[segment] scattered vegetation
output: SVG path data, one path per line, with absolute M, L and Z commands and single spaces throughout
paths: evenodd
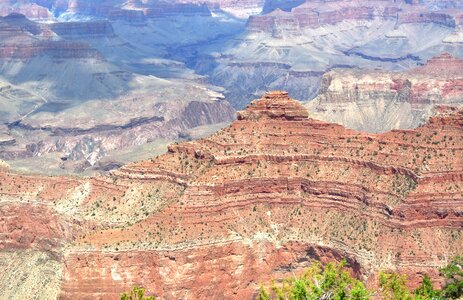
M 261 285 L 259 291 L 257 300 L 314 300 L 318 299 L 347 300 L 362 300 L 373 299 L 396 300 L 432 300 L 463 299 L 463 256 L 457 256 L 445 267 L 439 270 L 441 274 L 445 279 L 443 290 L 435 289 L 429 276 L 424 275 L 421 284 L 414 290 L 410 290 L 407 285 L 407 279 L 406 275 L 388 272 L 381 272 L 379 278 L 379 291 L 369 291 L 361 281 L 351 276 L 347 268 L 348 266 L 345 260 L 337 264 L 329 263 L 323 266 L 319 263 L 315 263 L 305 271 L 302 275 L 285 278 L 279 283 L 272 281 L 271 287 L 268 289 Z
M 329 263 L 323 266 L 319 263 L 315 263 L 310 267 L 300 276 L 284 279 L 281 284 L 273 283 L 269 292 L 261 285 L 258 297 L 259 300 L 282 299 L 300 300 L 309 299 L 342 299 L 363 300 L 370 299 L 371 292 L 367 290 L 362 282 L 352 277 L 346 267 L 348 263 L 344 260 L 337 264 Z
M 139 287 L 133 287 L 131 291 L 128 293 L 124 293 L 122 294 L 120 299 L 123 300 L 155 300 L 155 297 L 153 296 L 145 296 L 145 291 L 143 288 Z
M 456 256 L 450 263 L 450 264 L 440 270 L 442 275 L 446 278 L 446 284 L 442 292 L 443 296 L 450 299 L 459 299 L 463 298 L 463 256 Z

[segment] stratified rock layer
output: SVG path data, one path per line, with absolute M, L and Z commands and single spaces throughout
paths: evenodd
M 251 16 L 248 23 L 248 29 L 252 31 L 260 31 L 273 32 L 281 30 L 283 28 L 291 28 L 295 31 L 307 28 L 317 28 L 326 25 L 334 25 L 343 21 L 362 20 L 364 21 L 376 19 L 389 20 L 397 20 L 397 26 L 401 24 L 420 23 L 433 23 L 449 27 L 455 27 L 459 22 L 460 13 L 455 10 L 431 10 L 422 3 L 420 4 L 402 0 L 395 1 L 381 0 L 367 0 L 361 1 L 339 0 L 326 1 L 322 0 L 311 1 L 297 0 L 287 0 L 285 1 L 267 1 L 262 15 Z
M 53 253 L 53 268 L 64 270 L 60 286 L 54 291 L 62 299 L 118 299 L 120 293 L 135 285 L 144 286 L 149 293 L 165 299 L 249 299 L 255 296 L 260 282 L 301 270 L 315 260 L 330 261 L 346 257 L 355 274 L 374 287 L 379 270 L 389 269 L 408 274 L 414 287 L 426 272 L 439 284 L 437 269 L 463 249 L 463 110 L 450 107 L 438 107 L 428 123 L 414 130 L 397 130 L 382 134 L 364 134 L 339 125 L 310 119 L 301 105 L 283 92 L 272 92 L 255 101 L 228 127 L 206 139 L 171 145 L 167 154 L 120 168 L 107 177 L 81 179 L 26 176 L 10 173 L 3 173 L 0 189 L 1 220 L 1 258 L 21 267 L 12 251 L 22 250 L 24 255 L 44 256 L 43 252 Z M 34 226 L 18 226 L 14 217 L 20 209 Z M 48 207 L 40 217 L 32 207 Z M 39 264 L 37 274 L 47 269 Z M 44 288 L 38 280 L 33 288 Z M 41 218 L 50 218 L 51 222 L 45 223 Z M 0 288 L 7 285 L 0 280 Z
M 297 101 L 290 99 L 287 92 L 276 91 L 267 93 L 263 98 L 264 99 L 254 100 L 245 111 L 238 112 L 237 116 L 239 120 L 258 120 L 263 118 L 270 119 L 300 120 L 308 118 L 308 111 Z
M 424 65 L 406 72 L 364 71 L 345 69 L 336 69 L 325 74 L 323 78 L 319 95 L 306 105 L 316 117 L 327 121 L 339 123 L 354 129 L 373 132 L 382 132 L 393 129 L 400 128 L 404 129 L 413 128 L 423 124 L 432 113 L 432 108 L 437 105 L 463 105 L 463 60 L 456 58 L 447 53 L 445 53 L 431 59 Z

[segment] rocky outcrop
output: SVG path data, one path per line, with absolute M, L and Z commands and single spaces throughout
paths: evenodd
M 274 32 L 282 28 L 294 27 L 295 32 L 308 28 L 317 28 L 326 25 L 333 25 L 340 22 L 348 20 L 371 20 L 375 18 L 394 18 L 397 14 L 399 10 L 398 5 L 387 1 L 366 2 L 356 2 L 340 0 L 331 2 L 317 1 L 301 1 L 293 3 L 288 3 L 288 9 L 283 6 L 268 4 L 267 13 L 261 16 L 254 16 L 250 17 L 247 28 L 252 31 L 259 31 Z
M 114 36 L 114 31 L 112 25 L 107 21 L 91 21 L 87 22 L 68 22 L 54 23 L 50 24 L 50 28 L 53 32 L 62 37 L 66 39 L 76 39 L 95 38 L 104 37 L 109 38 Z
M 462 72 L 463 64 L 463 59 L 459 59 L 455 57 L 448 53 L 442 53 L 442 54 L 432 58 L 424 65 L 414 69 L 413 69 L 408 73 L 419 75 L 438 78 L 449 79 L 457 79 L 463 77 L 463 70 Z
M 99 51 L 88 44 L 84 42 L 61 40 L 56 39 L 56 34 L 64 33 L 62 27 L 67 27 L 69 31 L 72 31 L 72 23 L 65 26 L 58 24 L 48 25 L 36 23 L 29 20 L 23 15 L 19 14 L 11 14 L 0 19 L 0 35 L 3 39 L 0 43 L 0 59 L 3 63 L 8 60 L 29 60 L 32 58 L 42 56 L 48 56 L 52 59 L 85 59 L 90 58 L 99 60 L 103 60 L 103 57 Z M 80 23 L 81 31 L 90 30 L 100 31 L 98 24 L 89 24 L 86 26 Z M 56 28 L 57 33 L 53 32 Z
M 194 299 L 248 299 L 256 295 L 260 282 L 301 270 L 314 260 L 331 261 L 347 257 L 354 274 L 374 286 L 378 272 L 386 269 L 406 273 L 414 287 L 426 272 L 439 284 L 436 269 L 462 250 L 463 193 L 463 110 L 441 105 L 427 124 L 413 130 L 396 130 L 381 134 L 367 134 L 313 119 L 302 106 L 283 92 L 272 92 L 255 101 L 228 127 L 205 139 L 170 145 L 168 153 L 152 159 L 124 166 L 105 177 L 75 179 L 29 176 L 5 172 L 0 183 L 0 204 L 2 216 L 23 215 L 17 213 L 20 204 L 29 221 L 19 229 L 12 217 L 0 219 L 1 239 L 4 251 L 43 251 L 45 244 L 47 251 L 59 254 L 55 261 L 63 271 L 62 283 L 52 292 L 64 299 L 118 298 L 120 293 L 135 285 L 143 285 L 150 294 L 167 299 L 189 298 Z M 28 206 L 46 205 L 46 214 L 39 216 Z M 2 253 L 3 259 L 15 261 L 16 256 Z M 36 267 L 39 274 L 45 267 L 45 261 Z M 39 218 L 49 218 L 55 221 L 46 223 Z
M 417 23 L 434 23 L 443 26 L 454 28 L 457 26 L 456 21 L 453 15 L 446 12 L 420 11 L 415 11 L 417 12 L 411 11 L 413 12 L 407 12 L 399 15 L 398 22 L 402 24 L 412 23 L 416 24 Z
M 298 102 L 290 99 L 287 92 L 276 91 L 274 92 L 270 92 L 265 95 L 263 99 L 252 101 L 245 111 L 241 111 L 237 113 L 238 120 L 249 120 L 272 119 L 299 120 L 307 119 L 308 115 L 307 110 Z
M 23 2 L 19 4 L 14 1 L 8 0 L 0 1 L 0 16 L 6 16 L 15 13 L 21 14 L 27 16 L 29 19 L 46 21 L 53 20 L 53 15 L 48 8 L 41 5 L 42 4 L 34 3 L 36 1 L 20 1 Z
M 334 70 L 324 75 L 319 95 L 312 101 L 307 104 L 309 108 L 317 117 L 328 121 L 337 122 L 354 129 L 367 131 L 378 132 L 399 128 L 413 128 L 425 122 L 431 113 L 434 106 L 444 104 L 459 105 L 463 104 L 463 96 L 462 89 L 463 79 L 462 66 L 463 60 L 455 58 L 447 53 L 430 59 L 427 64 L 406 72 L 389 72 L 379 71 L 367 72 L 355 70 Z
M 144 286 L 157 297 L 168 299 L 182 299 L 186 298 L 199 299 L 252 299 L 255 293 L 255 282 L 257 276 L 261 281 L 273 279 L 274 271 L 279 269 L 283 272 L 305 267 L 310 264 L 305 255 L 309 253 L 323 261 L 341 259 L 345 254 L 321 247 L 315 247 L 293 242 L 277 248 L 270 242 L 263 241 L 249 245 L 239 242 L 211 245 L 206 247 L 188 248 L 177 251 L 148 251 L 94 252 L 89 252 L 84 255 L 73 255 L 68 258 L 70 267 L 65 269 L 66 274 L 79 280 L 66 282 L 60 297 L 64 299 L 73 299 L 77 295 L 82 298 L 91 298 L 94 294 L 93 286 L 98 285 L 102 286 L 101 293 L 104 298 L 117 299 L 122 285 L 127 291 L 134 285 L 144 282 Z M 105 272 L 104 267 L 111 264 L 111 272 Z M 153 266 L 149 272 L 144 272 L 147 266 Z M 85 268 L 88 272 L 80 273 Z M 180 280 L 182 288 L 178 289 Z M 256 260 L 263 263 L 256 264 Z

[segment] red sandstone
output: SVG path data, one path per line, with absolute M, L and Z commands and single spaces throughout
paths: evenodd
M 428 123 L 414 130 L 397 130 L 382 134 L 366 134 L 309 118 L 302 105 L 283 92 L 272 92 L 255 101 L 228 127 L 206 139 L 171 145 L 167 154 L 145 161 L 125 166 L 106 177 L 86 179 L 46 178 L 4 173 L 0 188 L 1 199 L 11 199 L 10 203 L 0 205 L 4 218 L 0 219 L 3 248 L 11 250 L 26 247 L 56 252 L 65 268 L 59 295 L 64 299 L 118 299 L 120 293 L 135 285 L 143 285 L 150 294 L 169 299 L 248 299 L 256 295 L 259 283 L 304 268 L 313 260 L 337 260 L 347 256 L 355 274 L 374 287 L 379 270 L 391 269 L 408 274 L 414 286 L 425 272 L 437 281 L 436 269 L 463 250 L 463 110 L 440 106 Z M 35 208 L 39 205 L 48 207 L 39 217 Z M 26 224 L 20 229 L 17 222 Z

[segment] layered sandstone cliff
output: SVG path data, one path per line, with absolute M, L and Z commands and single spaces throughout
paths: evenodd
M 319 95 L 312 101 L 307 104 L 308 109 L 321 119 L 342 124 L 350 128 L 373 132 L 381 132 L 397 128 L 413 128 L 424 123 L 431 113 L 434 106 L 443 104 L 458 105 L 463 105 L 463 75 L 462 70 L 463 60 L 455 58 L 446 53 L 431 59 L 424 65 L 406 72 L 397 72 L 375 71 L 368 72 L 356 70 L 337 69 L 329 72 L 324 75 Z
M 0 35 L 2 39 L 0 42 L 0 62 L 2 65 L 13 60 L 27 61 L 33 58 L 43 56 L 48 56 L 52 59 L 56 60 L 65 59 L 90 59 L 103 60 L 102 56 L 97 49 L 93 48 L 88 43 L 64 40 L 57 36 L 63 32 L 64 27 L 67 27 L 69 31 L 72 31 L 72 24 L 55 24 L 51 25 L 38 23 L 31 21 L 21 14 L 14 13 L 4 17 L 0 17 Z M 85 29 L 98 31 L 98 25 L 94 23 L 86 25 L 79 25 Z M 8 73 L 8 68 L 4 66 L 5 73 Z
M 287 1 L 267 1 L 264 6 L 262 15 L 251 16 L 248 23 L 248 29 L 252 31 L 257 31 L 274 32 L 286 28 L 293 28 L 294 32 L 309 28 L 317 28 L 347 21 L 390 20 L 394 20 L 397 26 L 404 24 L 432 23 L 453 28 L 459 23 L 459 18 L 460 14 L 458 10 L 452 10 L 448 8 L 456 8 L 451 4 L 437 6 L 427 2 L 415 3 L 408 1 L 373 0 L 357 1 L 340 0 L 330 1 L 318 0 L 318 1 L 289 0 Z M 442 7 L 442 11 L 437 9 Z
M 313 260 L 336 260 L 347 257 L 355 274 L 373 285 L 380 270 L 388 269 L 407 273 L 413 285 L 427 272 L 436 281 L 436 268 L 446 263 L 450 257 L 462 252 L 463 238 L 463 110 L 439 106 L 427 124 L 412 130 L 397 130 L 381 134 L 367 134 L 310 118 L 303 106 L 284 92 L 272 92 L 255 101 L 228 127 L 206 139 L 171 145 L 165 155 L 123 167 L 106 177 L 83 179 L 27 176 L 13 173 L 1 173 L 0 198 L 1 260 L 11 266 L 0 280 L 0 295 L 8 295 L 13 287 L 25 295 L 20 282 L 9 288 L 7 279 L 24 268 L 19 258 L 28 257 L 37 264 L 29 268 L 38 274 L 45 274 L 55 283 L 53 292 L 63 299 L 118 299 L 119 293 L 135 285 L 145 286 L 149 293 L 164 299 L 249 299 L 256 295 L 259 283 L 305 267 Z M 43 281 L 29 279 L 35 291 L 43 289 Z

